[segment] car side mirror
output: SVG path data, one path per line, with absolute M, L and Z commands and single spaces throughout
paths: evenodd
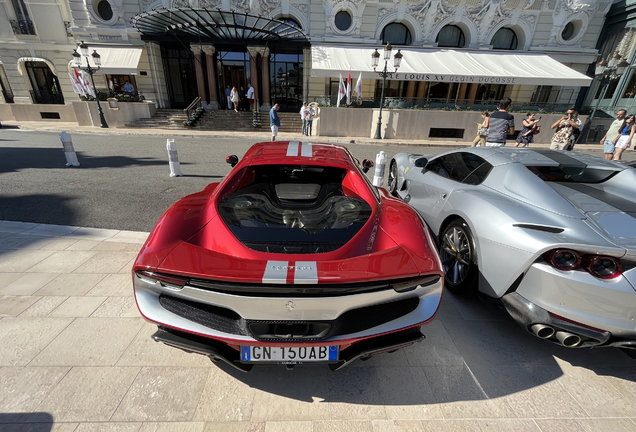
M 226 162 L 231 165 L 232 169 L 239 161 L 239 159 L 236 155 L 233 155 L 226 157 Z
M 369 170 L 371 168 L 375 165 L 374 164 L 371 160 L 367 159 L 364 159 L 362 165 L 362 171 L 366 174 Z
M 421 168 L 425 168 L 428 162 L 428 159 L 425 157 L 420 157 L 422 158 L 418 158 L 415 162 L 415 167 Z

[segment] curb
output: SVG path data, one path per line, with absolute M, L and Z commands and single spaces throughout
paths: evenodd
M 18 127 L 7 129 L 29 132 L 41 132 L 60 133 L 64 132 L 76 134 L 94 134 L 131 136 L 166 137 L 166 136 L 192 138 L 207 138 L 246 139 L 253 138 L 269 142 L 270 135 L 266 133 L 236 133 L 215 131 L 211 133 L 204 131 L 195 134 L 179 131 L 181 130 L 159 129 L 163 132 L 157 132 L 143 133 L 151 129 L 102 129 L 98 127 L 87 129 L 78 129 L 46 126 L 42 127 L 28 125 L 29 121 L 23 126 L 14 122 L 4 122 Z M 460 148 L 469 147 L 472 142 L 413 140 L 373 140 L 368 138 L 352 137 L 317 137 L 317 141 L 343 145 L 367 145 L 388 146 L 437 147 Z M 282 131 L 278 136 L 282 139 L 289 140 L 293 139 L 302 141 L 304 136 Z M 577 144 L 589 150 L 602 150 L 603 146 L 599 144 Z M 549 148 L 550 144 L 534 144 L 532 148 Z

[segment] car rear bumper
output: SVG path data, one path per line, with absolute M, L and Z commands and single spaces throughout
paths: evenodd
M 535 263 L 528 270 L 515 291 L 524 298 L 531 302 L 537 307 L 562 317 L 609 333 L 616 338 L 636 340 L 636 291 L 624 275 L 610 280 L 601 280 L 582 270 L 568 271 L 560 271 L 544 263 Z
M 213 338 L 232 346 L 261 344 L 266 342 L 272 345 L 278 344 L 349 345 L 365 339 L 421 325 L 433 318 L 438 309 L 442 295 L 443 279 L 435 276 L 427 285 L 419 285 L 408 292 L 397 292 L 392 289 L 340 296 L 302 297 L 257 297 L 253 295 L 239 295 L 196 288 L 186 285 L 180 289 L 174 289 L 158 283 L 152 283 L 136 274 L 134 278 L 136 302 L 141 314 L 147 319 L 157 324 L 208 338 Z M 271 323 L 272 330 L 279 324 L 285 329 L 287 324 L 304 324 L 310 326 L 326 323 L 333 326 L 332 331 L 313 337 L 272 334 L 265 336 L 254 332 L 254 322 L 261 328 Z
M 214 361 L 222 361 L 243 372 L 249 372 L 255 364 L 249 363 L 240 362 L 240 352 L 218 341 L 171 329 L 161 328 L 151 336 L 156 341 L 192 353 L 206 355 Z M 314 362 L 310 364 L 328 364 L 332 371 L 340 370 L 355 360 L 360 358 L 365 359 L 377 354 L 407 347 L 426 338 L 417 327 L 407 330 L 366 340 L 356 344 L 340 352 L 339 360 L 331 362 Z
M 571 347 L 581 348 L 614 347 L 636 350 L 636 334 L 624 336 L 617 336 L 608 331 L 590 326 L 582 323 L 552 315 L 546 310 L 525 298 L 517 292 L 512 292 L 502 297 L 501 302 L 508 313 L 520 326 L 539 337 L 544 338 L 537 330 L 541 328 L 551 329 L 552 336 L 545 337 L 548 341 L 562 345 L 565 339 L 559 339 L 557 335 L 573 335 L 581 340 Z

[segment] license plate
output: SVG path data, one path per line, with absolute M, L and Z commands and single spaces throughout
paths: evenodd
M 338 346 L 285 347 L 255 346 L 241 346 L 241 361 L 246 362 L 305 362 L 338 361 Z

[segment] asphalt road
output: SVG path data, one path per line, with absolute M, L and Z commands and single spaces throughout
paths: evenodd
M 76 168 L 67 167 L 58 133 L 0 129 L 0 220 L 4 220 L 140 231 L 150 231 L 161 214 L 180 197 L 199 191 L 210 183 L 220 181 L 231 169 L 225 162 L 226 155 L 235 154 L 241 157 L 256 140 L 252 139 L 218 138 L 214 139 L 175 137 L 184 177 L 170 178 L 166 140 L 170 135 L 152 137 L 148 136 L 95 134 L 73 134 L 72 138 L 81 166 Z M 360 160 L 367 158 L 375 161 L 376 154 L 383 150 L 390 156 L 400 152 L 411 152 L 432 155 L 448 151 L 445 147 L 377 146 L 350 144 L 348 149 Z M 625 160 L 636 160 L 636 152 L 629 150 L 625 156 Z M 602 156 L 601 151 L 591 152 Z

